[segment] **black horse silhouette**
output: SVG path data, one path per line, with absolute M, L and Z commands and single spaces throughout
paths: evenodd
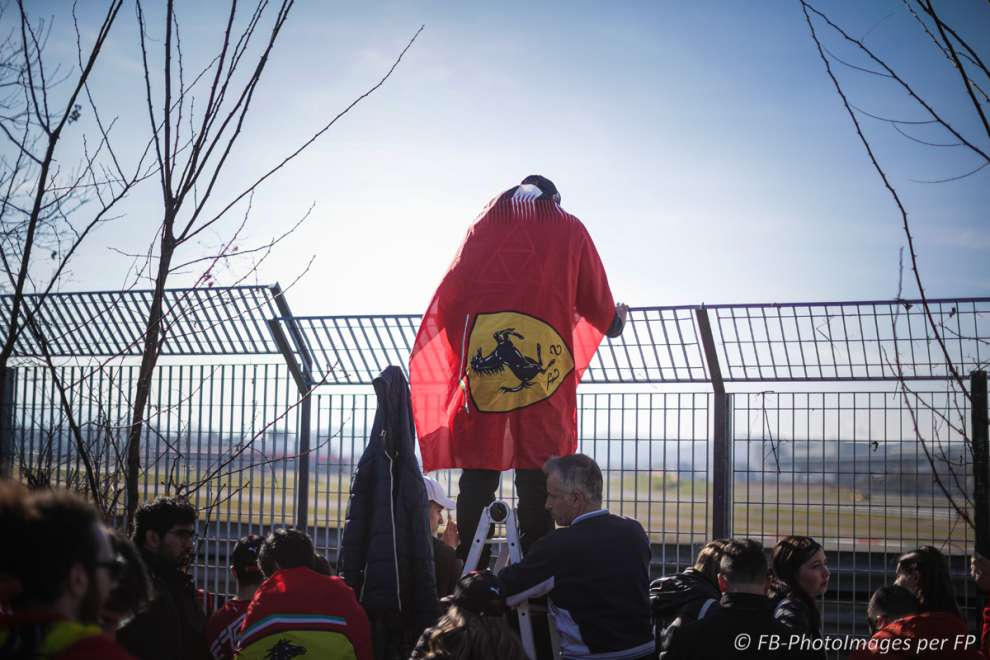
M 298 656 L 306 655 L 307 649 L 301 646 L 294 644 L 286 639 L 280 639 L 274 646 L 269 649 L 265 656 L 265 660 L 290 660 Z
M 496 343 L 496 348 L 485 357 L 480 347 L 471 361 L 471 367 L 474 372 L 483 375 L 492 375 L 503 372 L 506 365 L 520 382 L 517 386 L 511 388 L 503 386 L 499 388 L 501 392 L 517 392 L 532 386 L 532 380 L 537 376 L 547 371 L 557 360 L 552 359 L 547 365 L 543 365 L 542 358 L 541 345 L 537 343 L 537 355 L 535 360 L 524 355 L 512 342 L 512 336 L 521 340 L 525 338 L 513 328 L 504 328 L 492 333 Z

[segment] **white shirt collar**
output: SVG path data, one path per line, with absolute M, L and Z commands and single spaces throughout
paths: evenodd
M 572 526 L 583 520 L 603 515 L 607 515 L 609 513 L 608 509 L 601 509 L 597 510 L 584 513 L 574 518 L 569 526 Z

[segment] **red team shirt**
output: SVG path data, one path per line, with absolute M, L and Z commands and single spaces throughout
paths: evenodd
M 209 642 L 211 654 L 215 660 L 231 660 L 235 657 L 235 653 L 239 639 L 239 632 L 251 601 L 232 598 L 228 600 L 224 607 L 213 614 L 207 623 L 207 638 Z

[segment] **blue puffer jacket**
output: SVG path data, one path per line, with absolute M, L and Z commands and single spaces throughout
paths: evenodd
M 369 615 L 400 613 L 406 634 L 417 634 L 434 623 L 439 615 L 433 552 L 428 516 L 428 503 L 421 470 L 414 451 L 415 434 L 412 420 L 408 384 L 399 367 L 389 366 L 374 381 L 378 406 L 369 443 L 360 460 L 352 482 L 346 522 L 341 541 L 339 561 L 340 574 L 355 591 Z

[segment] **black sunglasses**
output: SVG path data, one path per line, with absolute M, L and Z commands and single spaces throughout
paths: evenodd
M 112 580 L 116 580 L 121 577 L 127 565 L 125 560 L 119 555 L 118 555 L 111 559 L 95 562 L 95 566 L 105 568 Z

